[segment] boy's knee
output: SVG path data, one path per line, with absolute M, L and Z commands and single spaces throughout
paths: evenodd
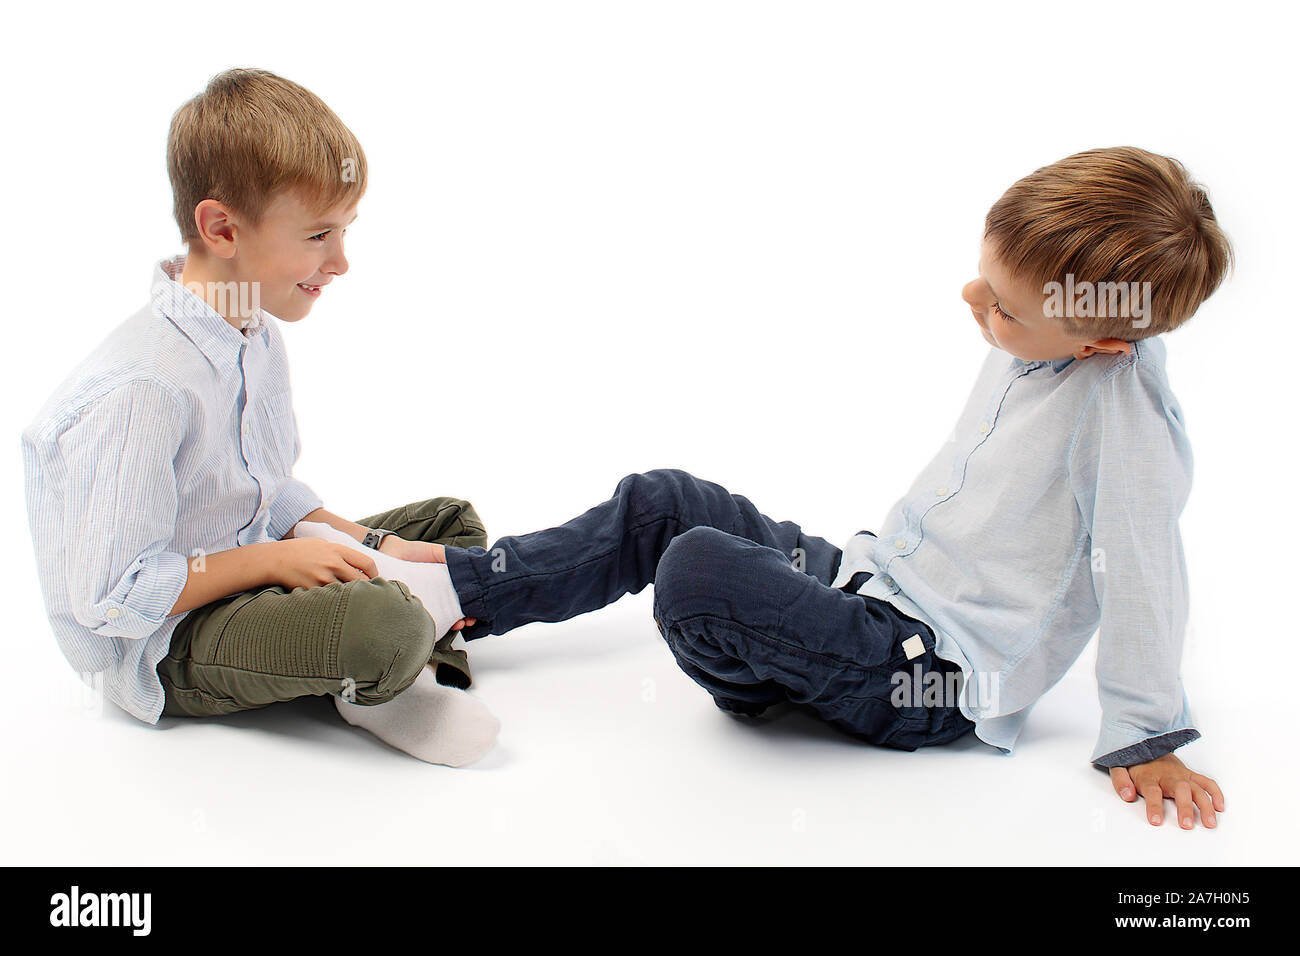
M 673 539 L 659 561 L 654 582 L 654 601 L 657 617 L 677 619 L 699 611 L 705 603 L 715 602 L 730 581 L 734 536 L 710 526 L 698 526 L 689 529 Z
M 483 522 L 471 501 L 447 496 L 440 496 L 407 505 L 408 519 L 414 522 L 427 523 L 431 528 L 430 533 L 423 535 L 424 540 L 431 540 L 464 548 L 477 546 L 485 547 L 487 543 L 487 533 Z
M 435 644 L 435 625 L 423 605 L 402 582 L 379 577 L 350 582 L 341 628 L 338 659 L 342 678 L 364 686 L 384 685 L 379 690 L 400 691 L 413 682 L 430 658 Z
M 702 484 L 701 480 L 681 469 L 656 469 L 646 472 L 629 474 L 620 481 L 615 494 L 624 493 L 628 496 L 633 513 L 646 513 L 665 510 L 678 511 L 683 509 L 685 503 L 699 496 L 698 488 Z

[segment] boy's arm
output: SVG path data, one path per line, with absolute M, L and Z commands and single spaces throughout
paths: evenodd
M 347 534 L 360 542 L 370 529 L 355 522 L 349 521 L 318 506 L 297 520 L 325 523 Z M 292 526 L 284 537 L 292 537 Z
M 1190 491 L 1192 459 L 1178 411 L 1166 406 L 1160 390 L 1142 379 L 1135 366 L 1126 366 L 1099 382 L 1082 418 L 1071 458 L 1070 478 L 1091 542 L 1090 564 L 1101 619 L 1096 670 L 1103 719 L 1091 762 L 1101 767 L 1129 766 L 1154 760 L 1198 738 L 1179 673 L 1188 606 L 1187 580 L 1178 519 Z
M 378 548 L 382 553 L 408 561 L 418 561 L 438 563 L 445 563 L 444 545 L 429 542 L 405 540 L 394 534 L 385 537 Z M 298 520 L 325 523 L 345 533 L 361 542 L 370 529 L 360 524 L 350 521 L 322 508 L 317 508 Z M 284 537 L 293 537 L 292 526 Z
M 1149 822 L 1160 825 L 1164 798 L 1174 798 L 1181 827 L 1193 827 L 1193 805 L 1199 808 L 1204 826 L 1216 826 L 1215 810 L 1224 810 L 1223 795 L 1213 779 L 1191 771 L 1171 752 L 1198 737 L 1178 672 L 1187 618 L 1187 577 L 1178 520 L 1191 488 L 1192 452 L 1175 402 L 1129 367 L 1100 382 L 1080 422 L 1070 466 L 1070 480 L 1091 539 L 1092 578 L 1101 616 L 1096 672 L 1103 720 L 1091 762 L 1109 771 L 1115 791 L 1126 801 L 1145 800 Z
M 166 549 L 174 536 L 179 503 L 174 462 L 184 440 L 188 421 L 183 399 L 156 381 L 140 380 L 126 383 L 103 397 L 59 437 L 61 463 L 66 467 L 61 551 L 67 572 L 70 604 L 76 621 L 100 636 L 142 639 L 155 631 L 171 613 L 188 577 L 187 557 Z
M 202 556 L 202 566 L 196 564 L 188 575 L 185 585 L 169 613 L 179 614 L 231 595 L 277 582 L 271 570 L 273 557 L 268 549 L 274 542 L 261 542 L 242 546 Z

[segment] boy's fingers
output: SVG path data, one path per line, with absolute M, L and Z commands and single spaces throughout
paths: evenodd
M 1159 825 L 1162 820 L 1162 813 L 1163 793 L 1159 784 L 1153 782 L 1147 784 L 1142 788 L 1141 793 L 1146 802 L 1148 819 L 1154 825 Z
M 343 572 L 346 577 L 340 578 L 345 582 L 373 578 L 377 573 L 377 568 L 373 562 L 356 551 L 351 553 L 357 557 L 344 557 Z
M 1110 769 L 1110 775 L 1113 786 L 1120 797 L 1126 801 L 1137 799 L 1133 783 L 1127 769 L 1122 767 Z
M 1206 790 L 1214 797 L 1214 805 L 1217 810 L 1221 812 L 1225 811 L 1224 799 L 1221 791 L 1216 782 L 1212 779 L 1200 774 L 1192 773 L 1191 780 Z
M 1213 799 L 1210 793 L 1198 786 L 1193 788 L 1193 797 L 1200 811 L 1203 826 L 1207 828 L 1214 828 L 1217 824 L 1217 819 L 1213 805 Z
M 361 552 L 354 549 L 349 548 L 345 559 L 362 573 L 366 578 L 373 578 L 377 576 L 378 570 L 377 564 L 373 559 Z
M 1175 784 L 1173 796 L 1176 804 L 1176 811 L 1180 826 L 1185 829 L 1191 829 L 1194 825 L 1194 816 L 1191 786 L 1187 780 L 1180 780 Z

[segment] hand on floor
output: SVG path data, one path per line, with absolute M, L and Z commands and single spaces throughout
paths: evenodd
M 1160 825 L 1163 818 L 1163 799 L 1170 798 L 1175 800 L 1180 826 L 1184 829 L 1192 829 L 1194 825 L 1194 805 L 1199 808 L 1203 826 L 1210 828 L 1217 826 L 1216 811 L 1224 813 L 1225 805 L 1221 790 L 1212 778 L 1193 772 L 1171 753 L 1152 761 L 1125 768 L 1111 768 L 1110 775 L 1116 791 L 1125 802 L 1135 802 L 1140 794 L 1145 800 L 1148 818 L 1152 825 Z

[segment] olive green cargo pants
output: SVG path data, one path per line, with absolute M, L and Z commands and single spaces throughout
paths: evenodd
M 467 688 L 471 680 L 466 652 L 451 647 L 454 631 L 435 643 L 433 622 L 421 603 L 401 581 L 378 577 L 309 588 L 261 587 L 223 598 L 188 612 L 173 632 L 169 651 L 156 668 L 165 692 L 164 716 L 205 716 L 254 709 L 308 695 L 341 695 L 360 704 L 383 704 L 408 687 L 426 664 L 434 663 L 438 682 Z M 389 529 L 402 538 L 465 547 L 487 547 L 486 530 L 470 502 L 441 496 L 357 520 L 366 527 Z

